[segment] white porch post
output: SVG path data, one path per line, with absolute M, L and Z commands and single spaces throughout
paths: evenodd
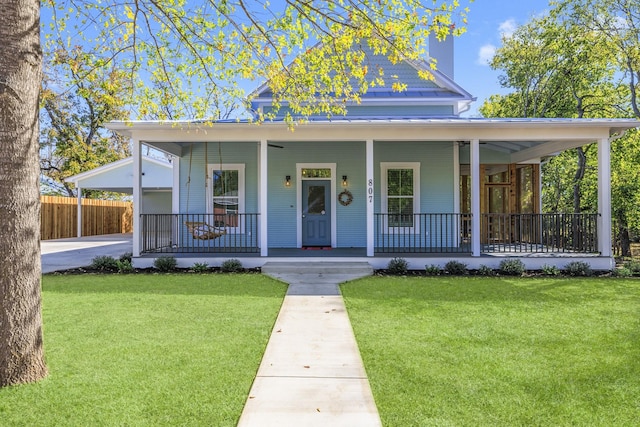
M 607 138 L 603 138 L 598 141 L 598 210 L 600 214 L 598 218 L 598 249 L 602 257 L 612 257 L 611 201 L 610 162 L 610 140 Z
M 172 164 L 173 183 L 172 184 L 172 214 L 180 214 L 180 156 L 172 156 L 171 162 Z
M 374 247 L 375 243 L 374 230 L 375 225 L 374 216 L 374 147 L 373 140 L 366 140 L 366 195 L 367 199 L 366 204 L 367 243 L 367 257 L 374 257 Z
M 141 236 L 140 217 L 142 210 L 142 202 L 141 191 L 142 185 L 141 180 L 142 176 L 141 155 L 141 145 L 139 140 L 133 138 L 132 142 L 133 148 L 133 227 L 133 238 L 132 257 L 140 257 Z
M 480 202 L 480 153 L 479 148 L 480 144 L 478 139 L 474 139 L 470 141 L 470 156 L 471 178 L 471 212 L 472 216 L 471 227 L 471 242 L 472 256 L 480 256 L 481 221 Z
M 268 204 L 268 164 L 267 160 L 268 150 L 268 144 L 266 139 L 260 140 L 259 173 L 260 179 L 259 184 L 260 192 L 259 190 L 260 219 L 259 223 L 260 227 L 259 233 L 260 251 L 261 256 L 265 257 L 268 256 L 268 222 L 267 218 Z
M 77 184 L 77 238 L 82 237 L 82 190 L 79 184 Z

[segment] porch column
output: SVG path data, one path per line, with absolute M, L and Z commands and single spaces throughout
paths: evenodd
M 142 185 L 141 180 L 142 176 L 141 155 L 141 145 L 140 141 L 136 139 L 132 139 L 133 153 L 133 185 L 132 189 L 133 203 L 133 238 L 132 257 L 140 257 L 141 236 L 140 215 L 142 211 L 142 202 L 141 191 Z
M 374 217 L 374 147 L 373 140 L 367 140 L 366 143 L 366 211 L 367 237 L 367 257 L 374 257 L 374 247 L 375 243 L 374 226 L 375 222 Z
M 260 143 L 259 170 L 260 181 L 259 182 L 259 188 L 260 222 L 259 238 L 260 246 L 260 255 L 264 257 L 268 256 L 268 223 L 267 219 L 268 201 L 268 164 L 267 162 L 268 146 L 267 140 L 263 139 Z
M 600 214 L 598 218 L 598 249 L 602 257 L 612 257 L 612 247 L 611 208 L 610 155 L 610 140 L 607 138 L 601 138 L 598 143 L 598 210 Z
M 172 214 L 180 214 L 180 156 L 171 156 L 172 170 L 172 177 L 173 181 L 172 186 Z M 175 240 L 173 241 L 177 241 L 177 235 Z
M 77 238 L 82 237 L 82 190 L 79 184 L 78 182 L 76 187 L 77 189 Z
M 481 225 L 480 198 L 480 162 L 479 139 L 474 139 L 470 141 L 471 197 L 471 212 L 472 216 L 471 227 L 471 244 L 472 256 L 480 256 Z

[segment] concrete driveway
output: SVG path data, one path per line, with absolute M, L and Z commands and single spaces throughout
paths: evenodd
M 41 251 L 42 273 L 50 273 L 56 271 L 89 266 L 94 257 L 103 255 L 118 258 L 124 253 L 132 251 L 132 234 L 116 234 L 52 240 L 47 240 L 41 241 Z

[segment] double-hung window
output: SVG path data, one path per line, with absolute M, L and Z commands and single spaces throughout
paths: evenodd
M 393 162 L 383 162 L 381 165 L 381 173 L 382 195 L 381 200 L 383 212 L 387 213 L 386 228 L 396 228 L 411 229 L 408 231 L 417 231 L 416 219 L 414 214 L 419 213 L 420 206 L 419 195 L 419 179 L 420 163 L 416 162 L 399 163 Z
M 244 213 L 245 197 L 244 191 L 245 171 L 245 164 L 208 165 L 209 183 L 207 206 L 208 214 L 213 214 L 213 221 L 216 227 L 237 228 L 241 226 L 239 214 Z

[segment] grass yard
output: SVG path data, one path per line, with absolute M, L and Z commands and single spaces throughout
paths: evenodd
M 285 293 L 286 286 L 261 275 L 217 275 L 88 275 L 43 277 L 43 305 L 45 352 L 50 374 L 48 378 L 36 384 L 0 389 L 0 426 L 176 426 L 236 426 Z
M 343 285 L 342 290 L 381 417 L 385 426 L 632 426 L 638 425 L 640 418 L 640 279 L 522 279 L 463 277 L 372 277 Z

